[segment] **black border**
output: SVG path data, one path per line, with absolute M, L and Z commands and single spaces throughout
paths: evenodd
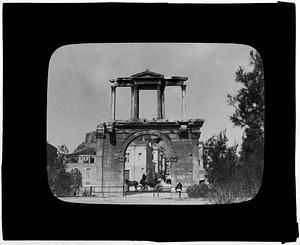
M 295 241 L 298 236 L 298 228 L 296 218 L 295 171 L 295 5 L 287 3 L 255 4 L 146 4 L 124 3 L 93 3 L 61 4 L 3 3 L 3 155 L 2 170 L 2 213 L 3 239 L 8 240 L 130 240 L 169 241 Z M 54 198 L 48 189 L 46 171 L 46 120 L 47 76 L 50 57 L 55 50 L 64 45 L 80 43 L 98 43 L 101 42 L 194 42 L 235 43 L 250 45 L 260 53 L 264 62 L 266 89 L 266 115 L 265 170 L 262 188 L 254 199 L 245 203 L 228 205 L 202 206 L 120 206 L 77 204 L 64 203 Z M 161 231 L 159 219 L 168 216 L 169 225 Z

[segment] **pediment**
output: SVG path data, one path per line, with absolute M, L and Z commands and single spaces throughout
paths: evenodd
M 133 75 L 132 74 L 131 78 L 161 78 L 165 77 L 161 74 L 153 72 L 147 69 L 147 70 L 144 71 Z

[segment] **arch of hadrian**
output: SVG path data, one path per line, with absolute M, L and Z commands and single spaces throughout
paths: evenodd
M 191 184 L 198 183 L 202 173 L 199 157 L 199 147 L 200 129 L 205 121 L 201 119 L 186 119 L 186 87 L 185 82 L 188 78 L 179 76 L 165 77 L 161 74 L 155 73 L 147 70 L 129 77 L 124 77 L 111 80 L 111 118 L 109 122 L 98 124 L 96 132 L 96 186 L 106 192 L 108 190 L 112 193 L 122 195 L 124 194 L 124 177 L 125 155 L 126 149 L 131 142 L 137 138 L 144 135 L 152 135 L 157 137 L 164 141 L 166 146 L 167 157 L 170 162 L 171 181 L 173 186 L 179 181 L 186 186 Z M 182 91 L 182 118 L 176 121 L 170 121 L 165 118 L 165 96 L 164 91 L 166 86 L 180 86 Z M 152 120 L 143 120 L 139 119 L 139 90 L 157 90 L 157 118 Z M 117 87 L 131 87 L 131 118 L 128 120 L 115 120 L 116 111 Z

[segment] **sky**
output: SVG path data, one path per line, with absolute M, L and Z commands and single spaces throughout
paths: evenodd
M 95 130 L 97 125 L 110 119 L 110 79 L 129 76 L 147 70 L 162 74 L 166 77 L 173 76 L 181 76 L 188 77 L 186 92 L 186 115 L 188 119 L 204 119 L 205 121 L 201 130 L 200 140 L 204 141 L 225 129 L 228 139 L 228 145 L 240 144 L 242 137 L 242 129 L 233 125 L 230 118 L 235 109 L 227 103 L 227 94 L 235 95 L 241 85 L 235 81 L 235 73 L 240 65 L 247 71 L 253 69 L 249 65 L 249 52 L 254 49 L 249 46 L 240 44 L 184 43 L 101 43 L 97 44 L 77 44 L 60 47 L 53 53 L 49 62 L 47 108 L 47 142 L 55 146 L 66 144 L 71 153 L 81 143 L 85 140 L 85 134 Z M 165 112 L 168 119 L 181 119 L 181 87 L 165 87 Z M 156 116 L 156 91 L 140 91 L 140 118 L 151 119 Z M 125 120 L 130 119 L 130 88 L 117 88 L 116 119 Z

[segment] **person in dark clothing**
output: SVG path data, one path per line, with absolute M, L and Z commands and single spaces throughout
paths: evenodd
M 146 179 L 146 176 L 143 172 L 142 179 L 143 180 L 145 181 Z
M 151 171 L 147 170 L 146 175 L 146 183 L 148 183 L 152 182 L 152 177 L 150 176 L 150 172 Z
M 146 176 L 143 172 L 142 179 L 141 178 L 140 183 L 143 187 L 146 183 Z
M 178 182 L 175 188 L 175 192 L 177 193 L 178 191 L 179 195 L 179 198 L 181 198 L 182 184 L 179 182 Z

